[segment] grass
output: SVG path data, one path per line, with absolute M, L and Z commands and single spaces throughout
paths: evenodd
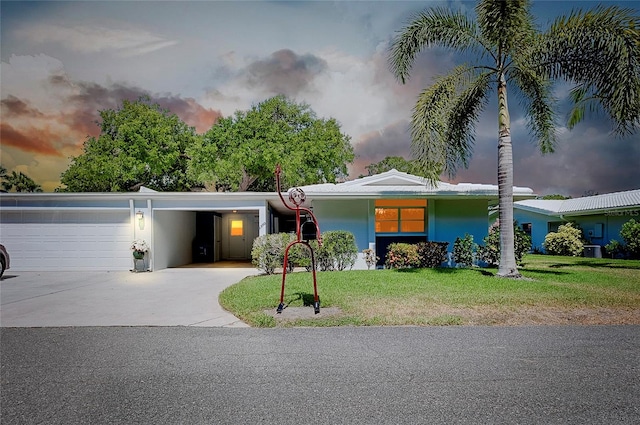
M 640 324 L 640 261 L 528 255 L 519 269 L 525 279 L 503 279 L 495 277 L 496 269 L 444 269 L 366 270 L 316 273 L 321 310 L 329 308 L 336 314 L 314 316 L 313 314 L 287 319 L 274 314 L 279 301 L 282 275 L 249 277 L 223 291 L 220 296 L 221 306 L 252 326 L 264 327 L 285 326 L 385 326 L 411 325 L 426 326 L 459 325 L 504 325 L 577 323 L 584 324 Z M 307 272 L 287 273 L 285 301 L 288 307 L 310 306 L 313 301 L 312 274 Z

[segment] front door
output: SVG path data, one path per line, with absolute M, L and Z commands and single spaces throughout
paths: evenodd
M 227 225 L 229 240 L 229 259 L 236 260 L 247 259 L 246 247 L 247 229 L 247 224 L 246 216 L 242 215 L 236 215 L 228 217 L 228 227 Z

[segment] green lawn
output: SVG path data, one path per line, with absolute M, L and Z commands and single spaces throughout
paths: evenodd
M 495 278 L 496 269 L 446 269 L 366 270 L 316 273 L 321 310 L 332 306 L 337 312 L 332 315 L 314 315 L 288 320 L 274 314 L 279 301 L 282 274 L 247 278 L 223 291 L 220 296 L 222 306 L 250 325 L 266 327 L 279 326 L 407 325 L 503 325 L 576 323 L 583 324 L 616 324 L 629 323 L 640 324 L 640 261 L 527 255 L 520 270 L 525 279 L 517 280 Z M 285 301 L 289 307 L 306 307 L 312 312 L 313 293 L 312 274 L 308 272 L 287 273 Z

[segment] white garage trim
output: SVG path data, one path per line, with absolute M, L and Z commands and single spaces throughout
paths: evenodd
M 131 223 L 129 209 L 95 209 L 79 208 L 60 210 L 37 208 L 19 211 L 3 208 L 0 215 L 2 242 L 12 255 L 11 271 L 42 271 L 93 270 L 129 270 L 132 266 L 130 247 L 131 241 Z

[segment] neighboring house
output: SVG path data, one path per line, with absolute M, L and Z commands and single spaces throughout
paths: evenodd
M 557 231 L 560 225 L 569 222 L 575 222 L 582 230 L 587 243 L 591 245 L 604 246 L 613 239 L 622 242 L 619 232 L 623 224 L 633 218 L 640 222 L 640 189 L 565 200 L 546 200 L 532 199 L 519 201 L 514 203 L 514 218 L 523 229 L 531 235 L 533 248 L 542 250 L 542 245 L 547 233 Z
M 249 260 L 254 237 L 268 233 L 295 231 L 295 216 L 281 204 L 277 193 L 241 192 L 232 193 L 206 192 L 164 193 L 142 188 L 139 193 L 0 193 L 0 238 L 12 255 L 12 271 L 37 270 L 123 270 L 134 268 L 130 246 L 134 239 L 144 239 L 151 248 L 145 259 L 147 267 L 156 270 L 199 262 L 214 262 L 222 260 Z M 399 241 L 415 242 L 424 240 L 448 242 L 450 251 L 456 237 L 469 233 L 479 242 L 488 232 L 487 207 L 498 199 L 497 185 L 440 183 L 435 187 L 430 186 L 420 177 L 392 170 L 380 174 L 342 183 L 304 186 L 308 206 L 312 208 L 322 232 L 330 230 L 347 230 L 354 234 L 359 251 L 372 247 L 383 260 L 389 243 Z M 514 187 L 515 200 L 534 198 L 531 188 Z M 361 255 L 354 268 L 367 268 Z

